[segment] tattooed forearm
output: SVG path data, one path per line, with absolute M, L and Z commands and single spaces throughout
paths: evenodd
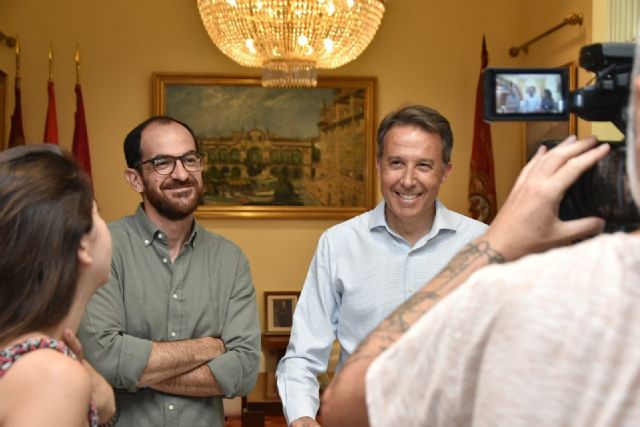
M 469 268 L 479 262 L 483 264 L 499 263 L 504 262 L 504 257 L 498 252 L 492 249 L 487 241 L 479 241 L 467 244 L 436 277 L 431 284 L 425 287 L 419 291 L 392 313 L 384 323 L 392 331 L 406 331 L 414 322 L 407 318 L 406 315 L 419 314 L 425 313 L 421 306 L 424 300 L 431 300 L 436 301 L 440 299 L 449 292 L 442 293 L 454 280 L 462 274 L 465 274 Z
M 350 405 L 354 402 L 364 405 L 364 379 L 369 366 L 378 356 L 394 343 L 423 315 L 448 294 L 458 287 L 475 271 L 488 264 L 505 262 L 505 258 L 499 252 L 492 248 L 488 240 L 478 240 L 467 245 L 454 257 L 444 269 L 419 291 L 397 309 L 388 317 L 359 345 L 357 349 L 346 362 L 342 369 L 333 380 L 323 399 L 323 404 L 327 409 L 330 405 L 326 406 L 326 400 L 346 402 Z M 361 407 L 362 413 L 366 413 L 366 406 Z M 348 411 L 353 413 L 353 407 L 349 405 Z
M 505 259 L 503 255 L 491 247 L 488 241 L 481 240 L 467 244 L 431 282 L 415 294 L 397 309 L 375 330 L 364 340 L 358 350 L 349 360 L 347 364 L 362 357 L 372 358 L 374 354 L 379 354 L 392 344 L 424 314 L 430 309 L 441 299 L 460 285 L 472 273 L 483 266 L 494 263 L 503 263 Z
M 504 256 L 497 251 L 491 248 L 489 242 L 485 241 L 478 241 L 467 244 L 451 261 L 442 271 L 439 275 L 447 275 L 449 280 L 453 278 L 457 275 L 463 272 L 479 260 L 485 259 L 489 264 L 494 263 L 501 263 L 505 261 Z

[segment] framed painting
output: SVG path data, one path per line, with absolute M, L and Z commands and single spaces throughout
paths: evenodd
M 200 217 L 273 218 L 326 218 L 345 219 L 367 211 L 374 206 L 375 147 L 375 105 L 376 79 L 372 77 L 333 77 L 319 78 L 317 88 L 262 88 L 259 77 L 216 75 L 153 73 L 153 113 L 167 115 L 185 122 L 193 128 L 199 140 L 200 150 L 206 156 L 203 172 L 204 192 L 201 204 L 196 213 Z
M 266 320 L 265 325 L 266 329 L 265 333 L 270 334 L 289 334 L 291 330 L 293 320 L 293 316 L 300 292 L 265 291 L 264 294 Z
M 570 135 L 577 133 L 577 120 L 575 114 L 570 114 L 568 121 L 538 121 L 526 122 L 524 126 L 524 135 L 523 164 L 527 163 L 529 159 L 533 156 L 541 143 L 548 140 L 563 140 Z M 577 67 L 574 62 L 562 66 L 569 69 L 569 90 L 572 91 L 576 89 L 577 85 Z

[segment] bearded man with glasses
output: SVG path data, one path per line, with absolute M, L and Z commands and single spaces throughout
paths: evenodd
M 124 175 L 130 186 L 143 197 L 135 214 L 110 224 L 114 248 L 111 279 L 90 302 L 79 332 L 87 358 L 114 387 L 120 414 L 118 426 L 224 426 L 222 398 L 248 394 L 254 386 L 258 373 L 260 342 L 260 328 L 257 316 L 256 297 L 246 257 L 235 244 L 202 228 L 193 218 L 203 191 L 202 169 L 204 160 L 197 150 L 197 139 L 188 125 L 169 117 L 157 116 L 144 121 L 125 137 L 124 148 L 127 165 Z

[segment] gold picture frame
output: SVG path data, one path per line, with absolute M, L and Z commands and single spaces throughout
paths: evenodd
M 171 116 L 190 125 L 198 137 L 205 160 L 203 175 L 205 190 L 202 202 L 195 215 L 210 218 L 229 217 L 233 218 L 346 219 L 370 210 L 374 206 L 375 146 L 375 108 L 377 79 L 373 77 L 320 77 L 316 88 L 262 88 L 259 77 L 229 75 L 154 73 L 152 77 L 153 113 Z
M 524 146 L 522 151 L 523 155 L 523 164 L 526 164 L 530 158 L 534 155 L 541 142 L 545 140 L 563 140 L 568 136 L 577 134 L 577 120 L 575 114 L 570 114 L 568 120 L 562 121 L 534 121 L 525 123 L 523 128 L 524 137 L 523 135 Z M 569 92 L 575 90 L 577 86 L 577 81 L 578 69 L 575 63 L 571 62 L 559 68 L 569 68 Z
M 293 316 L 299 298 L 300 292 L 294 291 L 264 291 L 265 317 L 265 334 L 289 334 L 291 330 L 293 320 Z

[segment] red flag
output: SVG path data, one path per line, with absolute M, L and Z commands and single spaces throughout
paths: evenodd
M 88 135 L 85 116 L 81 85 L 79 83 L 75 85 L 76 101 L 75 124 L 73 138 L 72 152 L 87 174 L 91 179 L 91 162 L 90 157 Z
M 473 144 L 470 168 L 469 195 L 468 193 L 470 215 L 475 219 L 489 224 L 494 218 L 497 211 L 494 167 L 490 125 L 483 120 L 483 101 L 484 97 L 482 72 L 488 65 L 488 54 L 485 39 L 483 35 L 482 46 L 482 58 L 481 71 L 478 81 L 476 95 Z
M 57 116 L 56 111 L 55 96 L 54 85 L 53 80 L 49 80 L 47 87 L 48 93 L 48 103 L 45 127 L 43 142 L 55 144 L 58 144 L 58 139 Z
M 15 77 L 15 102 L 14 111 L 11 117 L 11 124 L 8 142 L 8 147 L 12 147 L 25 144 L 25 140 L 23 127 L 21 105 L 21 100 L 20 77 Z

